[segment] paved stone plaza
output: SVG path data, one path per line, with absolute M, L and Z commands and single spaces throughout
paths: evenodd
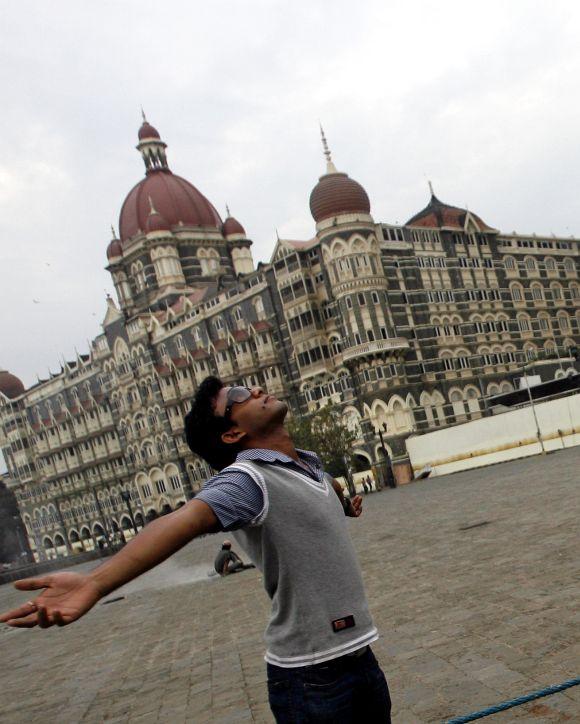
M 389 680 L 394 706 L 394 722 L 407 724 L 442 721 L 580 675 L 580 570 L 578 541 L 580 517 L 580 448 L 421 482 L 367 496 L 362 519 L 349 521 L 362 564 L 372 610 L 382 635 L 374 647 Z M 125 599 L 96 607 L 84 620 L 67 628 L 29 631 L 1 629 L 0 721 L 50 724 L 111 721 L 148 723 L 272 721 L 268 710 L 261 636 L 270 609 L 257 571 L 248 571 L 225 580 L 206 577 L 221 538 L 211 537 L 196 542 L 155 571 L 119 592 Z M 580 686 L 484 720 L 491 722 L 580 722 Z M 0 610 L 11 606 L 24 597 L 7 586 L 0 588 Z

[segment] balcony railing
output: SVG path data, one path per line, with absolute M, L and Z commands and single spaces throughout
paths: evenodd
M 383 353 L 388 353 L 397 350 L 408 349 L 410 345 L 406 338 L 388 338 L 365 343 L 354 347 L 348 348 L 343 351 L 343 360 L 345 363 L 350 360 L 360 357 L 376 355 Z

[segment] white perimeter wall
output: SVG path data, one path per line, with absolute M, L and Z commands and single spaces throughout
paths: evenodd
M 406 443 L 415 475 L 428 464 L 433 468 L 431 475 L 440 475 L 541 453 L 541 447 L 538 441 L 534 417 L 531 406 L 456 425 L 452 427 L 408 438 Z M 545 451 L 580 445 L 580 393 L 560 399 L 534 404 Z

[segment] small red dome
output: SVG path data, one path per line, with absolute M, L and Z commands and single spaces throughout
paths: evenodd
M 367 193 L 361 185 L 344 173 L 335 172 L 322 176 L 310 195 L 310 208 L 312 216 L 316 222 L 341 214 L 350 213 L 370 213 L 370 203 Z
M 222 232 L 225 237 L 235 234 L 240 234 L 245 236 L 245 230 L 240 223 L 233 217 L 229 216 L 225 221 L 222 228 Z
M 160 135 L 158 131 L 147 121 L 143 121 L 143 122 L 138 132 L 138 137 L 140 141 L 142 140 L 151 138 L 160 139 Z
M 407 221 L 406 226 L 429 228 L 436 228 L 449 227 L 463 230 L 465 227 L 465 221 L 468 213 L 475 222 L 481 231 L 489 231 L 493 230 L 480 217 L 473 213 L 466 210 L 443 203 L 432 193 L 429 203 L 424 209 Z
M 167 221 L 158 211 L 152 210 L 149 215 L 146 224 L 146 228 L 147 232 L 164 231 L 170 231 L 170 226 Z
M 13 399 L 21 395 L 25 392 L 25 388 L 21 380 L 14 375 L 4 370 L 0 370 L 0 392 L 10 399 Z
M 120 240 L 115 238 L 109 244 L 107 248 L 107 258 L 110 259 L 122 256 L 122 248 Z
M 165 169 L 152 172 L 134 186 L 126 198 L 121 209 L 119 224 L 120 239 L 125 242 L 141 231 L 147 230 L 148 218 L 150 214 L 149 196 L 154 200 L 155 208 L 164 219 L 169 229 L 181 223 L 186 226 L 205 227 L 216 229 L 222 229 L 222 221 L 216 209 L 193 185 L 184 179 Z

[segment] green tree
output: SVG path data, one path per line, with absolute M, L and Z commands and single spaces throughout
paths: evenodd
M 342 416 L 340 408 L 333 405 L 327 405 L 317 412 L 306 415 L 293 417 L 288 424 L 288 428 L 297 448 L 312 450 L 319 455 L 326 471 L 334 477 L 343 476 L 350 482 L 350 472 L 347 468 L 353 469 L 353 462 L 352 445 L 356 436 L 348 427 Z

